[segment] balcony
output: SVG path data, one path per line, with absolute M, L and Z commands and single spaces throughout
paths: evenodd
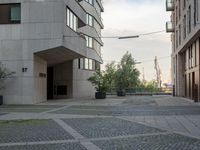
M 169 11 L 174 11 L 175 7 L 174 0 L 166 0 L 166 10 Z
M 169 32 L 167 33 L 171 32 L 175 32 L 175 27 L 173 22 L 170 21 L 166 23 L 166 32 Z

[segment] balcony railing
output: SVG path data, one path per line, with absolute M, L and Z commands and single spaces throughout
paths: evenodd
M 170 22 L 166 22 L 166 32 L 175 32 L 175 26 L 173 22 L 169 21 Z
M 166 10 L 169 11 L 174 11 L 175 7 L 174 0 L 166 0 Z

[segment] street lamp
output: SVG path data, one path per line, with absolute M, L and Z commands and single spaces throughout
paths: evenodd
M 142 64 L 142 62 L 135 62 L 135 64 Z
M 135 36 L 130 36 L 120 37 L 117 39 L 126 39 L 135 38 L 139 38 L 141 36 L 137 35 Z

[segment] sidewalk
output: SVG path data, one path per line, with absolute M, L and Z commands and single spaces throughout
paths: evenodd
M 92 99 L 80 100 L 71 100 L 49 101 L 45 103 L 36 105 L 18 106 L 0 106 L 0 150 L 23 150 L 28 149 L 32 150 L 45 149 L 52 149 L 86 150 L 116 150 L 120 149 L 125 150 L 132 150 L 137 149 L 146 150 L 165 149 L 169 150 L 180 149 L 194 150 L 199 148 L 200 144 L 200 105 L 183 98 L 178 98 L 167 96 L 129 96 L 127 97 L 110 97 L 105 100 L 96 100 Z

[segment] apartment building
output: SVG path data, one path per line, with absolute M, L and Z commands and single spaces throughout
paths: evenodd
M 53 99 L 60 99 L 86 97 L 90 97 L 94 95 L 94 87 L 86 80 L 92 75 L 96 69 L 99 69 L 102 62 L 101 53 L 101 49 L 103 43 L 100 37 L 103 26 L 101 14 L 104 10 L 102 3 L 102 0 L 0 0 L 0 61 L 9 69 L 16 72 L 14 76 L 6 81 L 5 86 L 6 88 L 0 91 L 4 98 L 4 104 L 33 104 L 42 102 Z
M 200 78 L 200 0 L 167 0 L 166 5 L 167 11 L 171 11 L 171 21 L 167 22 L 166 26 L 167 32 L 171 32 L 172 48 L 172 78 L 174 86 L 174 91 L 176 96 L 186 97 L 197 102 L 200 101 L 200 82 L 199 84 Z

